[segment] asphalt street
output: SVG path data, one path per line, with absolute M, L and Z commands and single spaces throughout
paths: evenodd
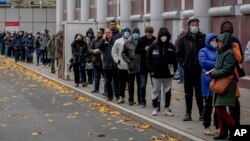
M 65 94 L 64 92 L 59 90 L 58 85 L 48 85 L 49 81 L 44 78 L 36 78 L 37 76 L 28 75 L 18 70 L 12 66 L 7 66 L 3 64 L 2 59 L 0 59 L 0 141 L 129 141 L 151 141 L 153 136 L 155 136 L 163 138 L 163 134 L 151 128 L 148 128 L 151 124 L 140 123 L 128 117 L 121 115 L 118 111 L 114 111 L 108 107 L 92 101 L 85 97 L 80 96 L 77 92 L 70 90 Z

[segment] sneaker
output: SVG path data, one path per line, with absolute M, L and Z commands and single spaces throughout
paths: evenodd
M 165 116 L 174 116 L 172 112 L 171 113 L 171 109 L 167 108 L 166 107 L 163 113 Z
M 155 108 L 152 113 L 152 116 L 157 116 L 158 114 L 157 108 Z
M 118 101 L 116 102 L 119 104 L 121 104 L 125 102 L 124 98 L 120 97 Z
M 141 108 L 146 108 L 146 104 L 144 103 L 142 103 L 141 106 Z
M 137 103 L 133 101 L 131 103 L 131 100 L 128 104 L 131 106 L 135 104 Z
M 179 84 L 183 84 L 184 83 L 183 80 L 181 80 L 177 83 Z
M 204 134 L 207 135 L 212 135 L 210 136 L 214 135 L 214 133 L 210 127 L 208 127 L 204 129 Z
M 99 93 L 99 91 L 95 90 L 94 90 L 90 93 Z
M 191 115 L 190 114 L 186 114 L 183 120 L 184 121 L 192 121 Z

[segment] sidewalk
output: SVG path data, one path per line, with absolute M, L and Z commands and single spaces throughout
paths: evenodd
M 124 114 L 132 117 L 142 122 L 146 122 L 146 121 L 151 123 L 153 128 L 157 129 L 163 133 L 167 133 L 175 137 L 179 137 L 182 140 L 209 140 L 207 141 L 213 140 L 211 136 L 205 136 L 203 133 L 203 129 L 202 122 L 198 120 L 199 116 L 195 98 L 193 102 L 193 110 L 192 115 L 193 121 L 183 122 L 182 119 L 185 114 L 185 102 L 184 95 L 183 84 L 179 84 L 174 79 L 173 84 L 172 95 L 171 106 L 170 106 L 174 115 L 173 117 L 160 115 L 155 117 L 151 116 L 152 109 L 151 98 L 151 89 L 150 78 L 147 85 L 147 108 L 142 108 L 136 105 L 132 106 L 128 106 L 128 93 L 126 92 L 125 104 L 116 104 L 116 101 L 110 102 L 106 102 L 106 100 L 102 94 L 104 89 L 103 79 L 101 79 L 100 90 L 100 94 L 93 94 L 89 93 L 93 90 L 93 85 L 88 85 L 88 87 L 84 87 L 74 88 L 73 74 L 71 71 L 70 76 L 70 81 L 62 80 L 57 78 L 55 74 L 50 74 L 50 68 L 44 68 L 41 66 L 37 66 L 34 64 L 30 64 L 19 62 L 17 63 L 50 79 L 54 80 L 63 84 L 88 96 L 92 99 L 99 102 L 105 103 L 116 109 L 120 110 Z M 250 124 L 250 102 L 249 104 L 250 96 L 250 90 L 241 88 L 241 96 L 240 100 L 241 104 L 241 124 Z M 161 108 L 163 110 L 163 104 Z

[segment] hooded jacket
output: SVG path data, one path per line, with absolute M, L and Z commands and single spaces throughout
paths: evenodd
M 202 70 L 201 78 L 202 88 L 202 96 L 204 97 L 208 96 L 208 92 L 211 79 L 210 75 L 204 74 L 214 68 L 217 56 L 217 52 L 216 49 L 215 49 L 210 46 L 210 41 L 217 38 L 217 35 L 213 33 L 211 33 L 207 35 L 205 41 L 206 47 L 200 50 L 199 55 L 199 62 L 201 66 Z M 213 96 L 213 93 L 210 89 L 209 94 L 209 96 Z
M 166 28 L 160 28 L 157 39 L 158 40 L 154 43 L 153 44 L 148 51 L 146 59 L 148 68 L 151 73 L 152 77 L 157 78 L 172 78 L 177 69 L 177 62 L 175 56 L 175 48 L 173 44 L 169 42 L 171 38 L 171 36 L 169 32 Z M 166 42 L 162 42 L 160 38 L 163 36 L 167 36 L 167 40 Z M 171 71 L 169 67 L 169 65 L 173 65 L 174 67 L 174 72 L 172 72 Z
M 199 31 L 194 39 L 193 33 L 190 32 L 190 29 L 185 35 L 181 37 L 176 48 L 176 56 L 177 60 L 179 63 L 183 63 L 183 67 L 185 71 L 185 69 L 192 70 L 196 70 L 201 71 L 201 68 L 198 59 L 198 54 L 201 48 L 205 47 L 205 37 L 206 35 L 200 32 Z
M 50 36 L 47 34 L 43 34 L 40 39 L 41 49 L 42 50 L 44 50 L 47 46 L 48 41 L 50 40 Z
M 123 70 L 127 70 L 128 69 L 127 64 L 123 59 L 122 56 L 122 54 L 121 54 L 124 47 L 125 42 L 129 40 L 127 38 L 126 40 L 123 36 L 122 38 L 116 40 L 112 48 L 112 53 L 111 51 L 112 57 L 114 61 L 117 65 L 119 69 Z
M 234 55 L 232 48 L 233 38 L 231 34 L 227 32 L 226 32 L 219 35 L 218 40 L 222 41 L 224 45 L 224 46 L 222 49 L 218 50 L 218 55 L 215 66 L 215 69 L 211 74 L 212 77 L 217 79 L 219 78 L 226 77 L 233 74 L 235 75 L 234 72 L 235 67 L 236 63 Z M 238 80 L 236 76 L 235 76 L 230 85 L 230 88 L 228 92 L 223 95 L 219 95 L 215 94 L 214 97 L 214 106 L 234 106 L 235 104 L 235 98 L 237 86 L 237 82 Z

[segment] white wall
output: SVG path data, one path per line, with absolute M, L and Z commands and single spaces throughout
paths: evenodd
M 50 34 L 54 34 L 56 31 L 56 9 L 48 8 L 50 9 L 40 9 L 20 8 L 1 8 L 0 11 L 0 30 L 4 30 L 5 28 L 5 22 L 20 22 L 20 30 L 29 31 L 33 31 L 33 33 L 37 33 L 35 32 L 40 31 L 46 28 L 50 31 Z

